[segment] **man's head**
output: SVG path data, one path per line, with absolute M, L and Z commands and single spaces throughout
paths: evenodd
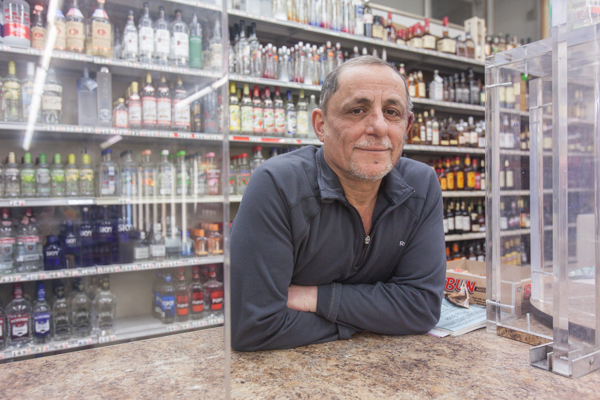
M 405 134 L 413 122 L 412 105 L 404 79 L 391 65 L 375 57 L 363 56 L 348 61 L 330 73 L 325 79 L 321 92 L 320 107 L 313 112 L 312 120 L 317 136 L 324 144 L 325 159 L 338 176 L 343 175 L 352 180 L 377 182 L 390 172 L 401 156 Z

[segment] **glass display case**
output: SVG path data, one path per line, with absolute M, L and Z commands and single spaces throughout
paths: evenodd
M 550 38 L 492 56 L 486 61 L 486 84 L 488 96 L 486 114 L 488 138 L 487 156 L 490 182 L 487 192 L 488 223 L 487 228 L 487 296 L 488 330 L 535 345 L 530 352 L 532 365 L 569 377 L 578 377 L 597 369 L 600 352 L 600 262 L 600 241 L 598 236 L 600 201 L 599 148 L 598 95 L 600 91 L 600 76 L 597 62 L 600 49 L 600 25 L 584 22 L 585 18 L 567 17 L 567 2 L 553 1 L 553 26 Z M 506 108 L 506 89 L 520 81 L 522 101 L 528 113 Z M 529 127 L 531 151 L 507 151 L 504 144 L 517 138 L 523 126 Z M 569 7 L 579 7 L 589 2 L 569 2 Z M 524 230 L 522 222 L 523 214 L 531 217 Z M 529 242 L 531 251 L 527 252 L 523 244 Z
M 226 253 L 229 225 L 228 170 L 229 148 L 226 122 L 227 76 L 227 16 L 221 3 L 161 0 L 124 2 L 111 0 L 30 2 L 11 0 L 3 2 L 5 22 L 11 24 L 0 41 L 0 74 L 1 78 L 0 139 L 1 146 L 0 223 L 0 359 L 7 360 L 53 353 L 62 350 L 113 343 L 223 325 L 226 318 L 229 268 Z M 229 354 L 221 349 L 215 367 L 228 371 Z M 223 379 L 214 386 L 226 390 Z

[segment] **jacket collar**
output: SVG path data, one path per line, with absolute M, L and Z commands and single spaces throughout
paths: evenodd
M 324 151 L 322 145 L 317 151 L 315 155 L 317 168 L 317 177 L 319 190 L 322 201 L 328 201 L 339 200 L 347 203 L 342 185 L 337 175 L 327 163 L 324 157 Z M 382 184 L 382 188 L 379 193 L 383 193 L 390 205 L 399 204 L 411 196 L 416 191 L 406 183 L 399 171 L 398 167 L 402 161 L 401 158 L 397 165 L 383 178 Z

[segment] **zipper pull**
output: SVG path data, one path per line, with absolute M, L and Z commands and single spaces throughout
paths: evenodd
M 365 239 L 365 245 L 368 245 L 370 242 L 370 236 L 366 236 Z

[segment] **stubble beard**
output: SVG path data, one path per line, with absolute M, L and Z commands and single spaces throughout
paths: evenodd
M 382 179 L 391 171 L 394 165 L 392 161 L 393 145 L 389 142 L 384 144 L 389 148 L 389 159 L 387 159 L 383 168 L 378 171 L 368 172 L 363 169 L 356 161 L 354 156 L 351 156 L 348 165 L 348 173 L 353 177 L 362 181 L 371 182 L 376 182 Z M 369 141 L 365 143 L 357 143 L 354 147 L 354 149 L 358 149 L 362 147 L 368 147 L 376 144 L 373 142 Z

